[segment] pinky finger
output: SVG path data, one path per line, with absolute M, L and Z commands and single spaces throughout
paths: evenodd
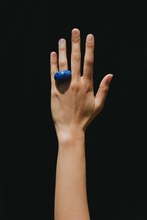
M 56 52 L 51 52 L 50 57 L 50 67 L 51 81 L 52 89 L 55 85 L 55 83 L 54 76 L 57 71 L 58 73 L 57 60 L 57 56 Z

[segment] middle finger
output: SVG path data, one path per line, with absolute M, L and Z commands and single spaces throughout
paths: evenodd
M 71 62 L 72 78 L 73 78 L 77 79 L 80 75 L 81 78 L 81 57 L 80 42 L 80 31 L 76 28 L 72 30 L 72 47 L 71 58 Z

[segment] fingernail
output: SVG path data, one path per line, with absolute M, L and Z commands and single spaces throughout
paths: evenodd
M 113 73 L 112 75 L 111 73 L 112 77 L 110 79 L 109 77 L 107 81 L 108 83 L 109 84 L 110 84 L 113 77 Z
M 91 34 L 89 34 L 87 38 L 87 41 L 91 42 L 93 39 L 93 35 Z
M 79 32 L 78 29 L 74 29 L 72 33 L 74 37 L 75 36 L 78 36 Z
M 64 39 L 60 39 L 59 44 L 60 45 L 65 45 L 65 40 Z
M 52 52 L 51 55 L 52 58 L 55 58 L 56 57 L 56 53 L 54 52 Z

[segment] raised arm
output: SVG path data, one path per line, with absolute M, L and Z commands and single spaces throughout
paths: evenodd
M 51 108 L 52 116 L 56 131 L 58 140 L 58 152 L 56 172 L 55 201 L 54 216 L 55 220 L 90 220 L 90 216 L 88 206 L 86 184 L 86 172 L 85 149 L 85 132 L 87 127 L 90 123 L 102 109 L 109 89 L 110 82 L 113 76 L 112 74 L 106 75 L 101 82 L 99 88 L 95 97 L 94 98 L 93 83 L 93 73 L 94 51 L 94 36 L 91 34 L 87 36 L 86 43 L 86 48 L 84 60 L 83 76 L 81 76 L 81 62 L 80 39 L 80 31 L 77 29 L 72 29 L 72 42 L 71 65 L 71 72 L 72 74 L 71 79 L 61 83 L 54 80 L 54 74 L 57 72 L 63 70 L 68 70 L 68 66 L 66 54 L 66 42 L 64 38 L 59 41 L 59 70 L 57 66 L 57 54 L 53 51 L 50 56 L 51 72 Z

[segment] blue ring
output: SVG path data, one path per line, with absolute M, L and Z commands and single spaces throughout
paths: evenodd
M 71 76 L 71 71 L 67 70 L 62 70 L 64 71 L 60 71 L 56 73 L 55 72 L 54 78 L 56 81 L 61 82 L 68 80 Z

